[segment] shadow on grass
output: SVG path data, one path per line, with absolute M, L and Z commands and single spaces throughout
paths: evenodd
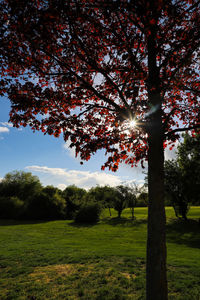
M 195 248 L 200 248 L 200 226 L 198 220 L 192 219 L 184 220 L 180 219 L 176 219 L 167 224 L 167 241 L 172 242 L 174 242 L 178 244 L 184 244 L 190 247 Z
M 115 225 L 128 226 L 126 227 L 131 226 L 135 226 L 143 224 L 146 224 L 147 222 L 147 220 L 145 219 L 137 219 L 135 218 L 134 220 L 122 217 L 123 218 L 113 217 L 115 218 L 111 218 L 107 217 L 109 218 L 104 218 L 102 221 L 103 223 L 115 226 Z
M 10 226 L 14 225 L 12 226 L 21 225 L 26 225 L 37 224 L 46 223 L 51 221 L 53 220 L 21 220 L 5 219 L 0 219 L 0 226 Z
M 78 228 L 85 227 L 85 228 L 89 228 L 99 224 L 98 222 L 90 223 L 84 222 L 86 223 L 80 223 L 73 221 L 69 223 L 68 222 L 67 226 L 70 226 Z
M 73 221 L 69 223 L 68 222 L 68 226 L 72 226 L 77 228 L 86 227 L 91 227 L 102 224 L 106 224 L 110 225 L 115 226 L 119 225 L 123 227 L 131 227 L 139 225 L 146 224 L 147 222 L 147 220 L 145 219 L 134 219 L 134 220 L 122 217 L 123 218 L 113 217 L 115 218 L 107 217 L 102 219 L 100 220 L 102 221 L 95 223 L 77 223 Z

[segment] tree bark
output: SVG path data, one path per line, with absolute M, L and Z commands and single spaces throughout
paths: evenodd
M 149 124 L 147 129 L 148 133 L 148 184 L 149 194 L 148 217 L 147 249 L 146 276 L 146 300 L 168 300 L 166 265 L 166 239 L 165 228 L 166 222 L 164 200 L 164 155 L 163 142 L 164 136 L 162 122 L 162 99 L 160 87 L 160 76 L 156 61 L 157 51 L 156 39 L 157 31 L 156 21 L 150 28 L 150 33 L 147 38 L 148 56 L 148 95 L 150 107 L 149 118 Z M 154 5 L 156 5 L 156 1 L 151 1 L 152 11 L 156 12 L 156 8 L 154 11 Z M 155 13 L 154 17 L 155 21 L 157 17 Z
M 148 179 L 149 195 L 148 218 L 147 252 L 146 281 L 146 288 L 147 300 L 165 300 L 168 298 L 167 293 L 166 259 L 166 246 L 165 225 L 166 223 L 164 201 L 164 161 L 163 138 L 161 118 L 158 113 L 154 120 L 155 124 L 152 127 L 149 133 L 149 141 L 148 164 Z M 156 118 L 158 119 L 156 123 Z

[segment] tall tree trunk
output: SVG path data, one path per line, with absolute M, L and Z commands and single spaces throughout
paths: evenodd
M 148 226 L 147 249 L 146 286 L 147 300 L 167 300 L 167 287 L 166 264 L 166 247 L 165 226 L 166 220 L 165 216 L 164 197 L 164 166 L 163 168 L 164 161 L 163 140 L 163 136 L 161 124 L 161 115 L 160 118 L 160 122 L 155 122 L 150 131 L 149 136 L 148 170 L 149 203 L 148 210 Z M 159 120 L 159 112 L 157 117 Z
M 157 21 L 156 9 L 154 9 L 157 4 L 155 0 L 151 2 L 153 13 L 155 10 L 155 15 L 151 16 L 155 19 L 155 24 L 150 25 L 149 32 L 147 37 L 148 57 L 148 96 L 150 105 L 148 134 L 148 144 L 149 148 L 148 153 L 148 184 L 149 194 L 148 217 L 147 249 L 146 284 L 146 300 L 168 300 L 166 265 L 166 243 L 165 228 L 166 222 L 164 200 L 164 160 L 163 137 L 162 114 L 162 100 L 160 86 L 160 78 L 159 69 L 156 62 L 157 50 L 156 40 L 157 30 L 156 19 Z

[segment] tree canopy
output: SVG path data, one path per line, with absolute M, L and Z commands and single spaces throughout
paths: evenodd
M 17 170 L 7 173 L 0 183 L 0 192 L 1 196 L 10 197 L 15 196 L 24 201 L 28 202 L 29 198 L 34 197 L 34 195 L 39 193 L 42 189 L 42 186 L 38 177 L 33 175 L 30 172 L 18 171 L 15 171 Z
M 72 147 L 76 147 L 76 154 L 80 153 L 82 159 L 88 160 L 97 149 L 105 148 L 110 155 L 105 165 L 115 171 L 122 160 L 134 166 L 139 160 L 147 158 L 147 136 L 153 112 L 162 108 L 162 118 L 164 141 L 174 142 L 181 130 L 199 127 L 200 118 L 198 98 L 200 85 L 199 80 L 198 50 L 199 46 L 199 10 L 198 1 L 133 1 L 60 1 L 18 1 L 1 1 L 0 8 L 2 13 L 0 18 L 1 26 L 0 32 L 1 94 L 7 93 L 12 103 L 10 118 L 15 126 L 29 126 L 34 130 L 41 130 L 46 134 L 52 134 L 58 138 L 62 131 L 65 140 L 70 139 Z M 160 92 L 161 104 L 149 102 L 149 95 Z M 131 127 L 130 121 L 136 121 L 136 126 Z M 153 73 L 151 78 L 151 68 L 155 63 Z

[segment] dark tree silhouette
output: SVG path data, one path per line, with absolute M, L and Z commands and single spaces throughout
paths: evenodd
M 75 147 L 83 160 L 88 160 L 98 149 L 105 148 L 109 157 L 102 169 L 108 167 L 115 172 L 121 162 L 134 166 L 140 161 L 148 160 L 149 211 L 148 217 L 147 264 L 147 299 L 167 299 L 166 260 L 164 194 L 164 148 L 168 142 L 173 144 L 181 131 L 199 129 L 200 119 L 198 96 L 200 84 L 198 59 L 200 42 L 199 29 L 200 15 L 199 0 L 151 0 L 125 1 L 45 0 L 1 0 L 0 5 L 0 57 L 1 79 L 0 84 L 1 94 L 8 96 L 12 104 L 10 120 L 16 127 L 29 125 L 33 130 L 40 130 L 46 134 L 52 134 L 57 137 L 62 133 L 65 140 L 71 139 L 70 147 Z M 134 120 L 135 126 L 130 125 Z

